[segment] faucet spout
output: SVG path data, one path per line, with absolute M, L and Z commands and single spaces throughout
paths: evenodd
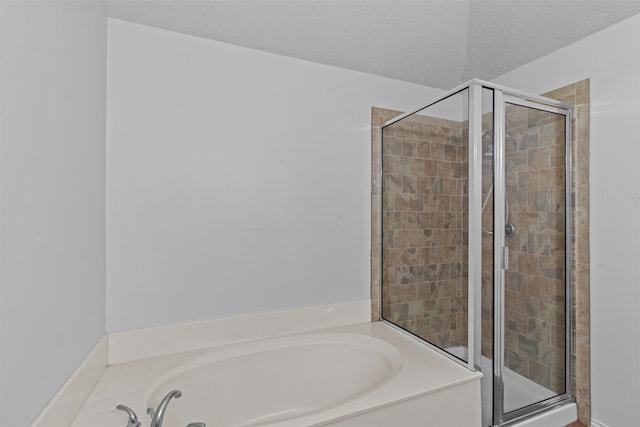
M 152 408 L 148 408 L 147 411 L 151 418 L 151 422 L 150 427 L 162 427 L 162 423 L 166 408 L 169 403 L 171 399 L 175 397 L 177 399 L 181 397 L 182 393 L 178 390 L 172 390 L 164 397 L 156 410 Z

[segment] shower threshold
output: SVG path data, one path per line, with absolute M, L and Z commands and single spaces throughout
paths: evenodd
M 515 409 L 527 406 L 533 403 L 543 401 L 558 394 L 506 367 L 503 370 L 503 378 L 505 385 L 505 407 L 507 411 L 511 408 Z M 575 403 L 571 402 L 529 418 L 509 425 L 520 427 L 562 427 L 574 421 L 577 417 Z M 492 394 L 492 376 L 485 373 L 492 371 L 492 361 L 483 355 L 480 368 L 485 374 L 481 381 L 481 393 L 485 396 Z M 492 403 L 491 399 L 483 399 L 483 426 L 491 426 Z M 446 351 L 462 359 L 466 359 L 467 348 L 460 346 L 446 348 Z

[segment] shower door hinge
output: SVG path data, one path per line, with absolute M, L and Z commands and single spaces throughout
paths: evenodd
M 506 246 L 505 245 L 502 249 L 502 269 L 504 270 L 508 270 L 509 262 L 509 248 Z

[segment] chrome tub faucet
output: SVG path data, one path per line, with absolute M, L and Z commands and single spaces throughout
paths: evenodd
M 150 427 L 162 427 L 163 419 L 167 407 L 171 399 L 175 397 L 177 399 L 181 397 L 182 393 L 178 390 L 172 390 L 164 397 L 156 410 L 152 408 L 148 408 L 147 411 L 151 418 Z M 125 405 L 119 404 L 115 409 L 121 410 L 127 413 L 129 417 L 127 427 L 141 427 L 141 424 L 133 410 Z M 205 423 L 199 422 L 191 423 L 186 427 L 205 427 Z
M 164 397 L 156 410 L 152 408 L 148 408 L 147 411 L 151 418 L 151 422 L 150 427 L 162 427 L 162 423 L 164 415 L 166 408 L 169 403 L 171 399 L 175 397 L 177 399 L 181 397 L 182 393 L 178 390 L 172 390 Z

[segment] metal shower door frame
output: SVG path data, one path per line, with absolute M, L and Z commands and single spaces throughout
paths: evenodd
M 572 333 L 571 250 L 572 212 L 571 194 L 572 182 L 571 140 L 572 105 L 546 98 L 528 95 L 500 87 L 493 87 L 494 91 L 494 248 L 494 291 L 493 404 L 493 422 L 495 426 L 506 426 L 556 405 L 561 402 L 573 400 L 571 355 L 572 349 L 571 337 Z M 506 162 L 505 156 L 506 104 L 529 108 L 565 116 L 565 290 L 565 392 L 551 398 L 505 413 L 504 402 L 504 386 L 503 373 L 505 357 L 505 296 L 506 274 L 508 267 L 508 249 L 505 239 L 506 216 L 504 207 L 506 203 Z

